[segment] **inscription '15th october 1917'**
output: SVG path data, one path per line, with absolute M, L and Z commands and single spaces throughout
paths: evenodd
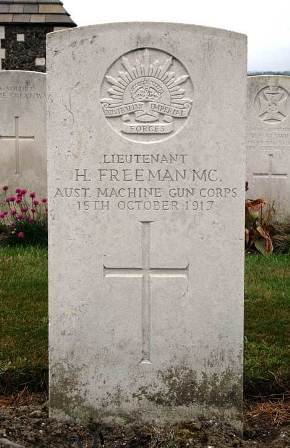
M 81 211 L 104 211 L 115 209 L 122 211 L 131 210 L 154 211 L 210 211 L 214 206 L 216 202 L 238 198 L 238 188 L 230 185 L 225 185 L 218 170 L 214 168 L 191 168 L 188 154 L 160 154 L 103 154 L 101 161 L 95 168 L 75 168 L 72 173 L 72 185 L 56 187 L 54 197 L 60 199 L 69 198 L 75 200 L 77 209 Z

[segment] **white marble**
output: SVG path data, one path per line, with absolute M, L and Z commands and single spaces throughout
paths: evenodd
M 50 223 L 50 414 L 59 418 L 69 416 L 85 420 L 92 417 L 102 421 L 170 421 L 189 420 L 198 415 L 217 415 L 239 424 L 242 399 L 244 198 L 245 172 L 246 36 L 225 31 L 188 25 L 148 23 L 96 25 L 48 35 L 48 151 Z
M 263 198 L 270 205 L 274 204 L 277 218 L 282 219 L 290 215 L 290 77 L 274 75 L 270 76 L 254 76 L 248 77 L 248 124 L 247 147 L 247 175 L 248 189 L 247 196 L 252 199 Z

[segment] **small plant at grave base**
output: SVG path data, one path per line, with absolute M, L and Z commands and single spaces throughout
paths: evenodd
M 245 204 L 245 242 L 246 250 L 255 250 L 259 252 L 264 255 L 270 255 L 273 251 L 273 245 L 272 240 L 270 234 L 270 224 L 272 217 L 275 212 L 274 206 L 270 207 L 265 211 L 266 202 L 262 199 L 258 199 L 254 200 L 248 199 Z
M 270 230 L 270 234 L 273 242 L 274 250 L 275 253 L 288 254 L 290 254 L 290 222 L 288 219 L 288 222 L 277 223 L 277 222 L 271 224 Z
M 38 199 L 36 192 L 30 192 L 25 189 L 17 188 L 14 194 L 10 194 L 8 186 L 3 185 L 0 198 L 0 243 L 11 245 L 37 245 L 47 247 L 48 234 L 47 221 L 47 198 Z

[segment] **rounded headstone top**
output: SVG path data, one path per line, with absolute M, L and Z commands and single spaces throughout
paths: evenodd
M 280 125 L 289 120 L 290 108 L 290 76 L 280 75 L 257 75 L 248 77 L 248 101 L 250 110 L 262 125 Z
M 46 73 L 39 72 L 35 71 L 13 70 L 2 70 L 1 72 L 0 70 L 0 75 L 2 78 L 5 77 L 21 77 L 19 78 L 30 77 L 41 78 L 45 79 L 46 77 Z
M 141 28 L 148 31 L 155 29 L 160 29 L 161 32 L 167 29 L 176 30 L 180 29 L 184 31 L 189 30 L 192 32 L 200 33 L 222 37 L 227 37 L 233 39 L 240 39 L 247 40 L 247 35 L 228 30 L 191 24 L 167 22 L 113 22 L 111 23 L 106 23 L 66 29 L 53 32 L 46 35 L 50 39 L 55 39 L 73 34 L 73 35 L 82 34 L 86 32 L 90 33 L 94 33 L 94 31 L 101 31 L 103 32 L 129 30 L 127 28 L 140 30 Z
M 246 66 L 246 36 L 229 31 L 193 25 L 173 23 L 132 22 L 96 25 L 48 34 L 47 57 L 48 84 L 62 78 L 66 82 L 60 94 L 63 98 L 70 91 L 69 104 L 73 101 L 82 104 L 82 96 L 87 95 L 85 114 L 100 114 L 100 119 L 104 125 L 100 131 L 109 130 L 110 138 L 121 137 L 123 143 L 130 142 L 153 144 L 168 140 L 192 126 L 190 123 L 207 119 L 201 113 L 204 102 L 212 106 L 213 90 L 217 89 L 217 76 L 221 76 L 224 85 L 232 85 Z M 213 87 L 209 89 L 209 80 L 214 77 Z M 220 110 L 227 104 L 225 103 L 214 106 Z M 246 72 L 242 72 L 245 79 L 244 88 L 246 83 Z M 56 84 L 55 89 L 60 90 Z

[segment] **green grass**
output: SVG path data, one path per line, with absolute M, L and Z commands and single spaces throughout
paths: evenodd
M 7 247 L 0 249 L 0 314 L 1 336 L 0 369 L 1 376 L 0 380 L 1 392 L 11 389 L 21 389 L 26 383 L 31 390 L 40 388 L 46 380 L 47 361 L 47 347 L 48 305 L 47 300 L 48 296 L 47 287 L 47 250 L 34 247 Z
M 246 256 L 245 295 L 245 382 L 246 390 L 249 394 L 266 393 L 284 392 L 290 390 L 290 255 L 274 255 L 267 257 L 259 255 Z
M 24 248 L 6 247 L 0 249 L 0 308 L 1 322 L 0 388 L 0 393 L 21 390 L 25 384 L 31 391 L 46 388 L 47 359 L 47 250 L 33 247 Z M 245 297 L 245 387 L 248 395 L 279 393 L 290 389 L 290 255 L 264 257 L 257 255 L 246 256 Z

